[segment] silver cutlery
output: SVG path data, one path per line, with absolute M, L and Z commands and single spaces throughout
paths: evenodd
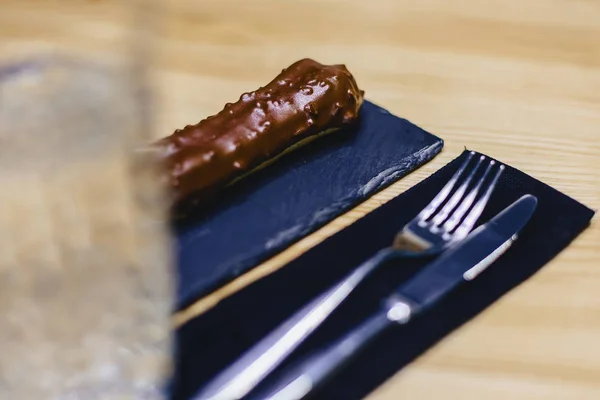
M 370 342 L 380 334 L 388 329 L 405 324 L 437 304 L 443 297 L 463 283 L 474 279 L 505 252 L 515 242 L 518 233 L 530 219 L 537 205 L 537 200 L 534 196 L 526 195 L 514 203 L 487 223 L 481 226 L 470 234 L 468 238 L 445 253 L 400 287 L 389 297 L 381 309 L 348 334 L 323 351 L 319 352 L 291 368 L 270 392 L 261 394 L 259 399 L 280 400 L 300 400 L 317 391 L 326 380 L 341 369 Z
M 392 245 L 379 251 L 360 265 L 339 282 L 298 311 L 251 348 L 210 382 L 200 393 L 195 396 L 193 400 L 239 400 L 248 393 L 268 375 L 338 307 L 364 279 L 386 261 L 395 258 L 427 256 L 438 255 L 467 236 L 474 226 L 484 209 L 504 168 L 483 156 L 475 157 L 476 153 L 472 151 L 453 176 L 427 206 L 398 232 Z M 476 175 L 481 168 L 485 168 L 483 173 Z

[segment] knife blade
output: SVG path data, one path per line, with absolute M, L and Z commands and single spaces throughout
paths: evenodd
M 406 283 L 402 284 L 389 296 L 382 309 L 328 348 L 291 367 L 278 382 L 255 398 L 274 400 L 300 400 L 312 394 L 326 381 L 342 368 L 362 349 L 382 332 L 394 326 L 406 324 L 414 317 L 425 312 L 464 282 L 472 281 L 503 254 L 516 240 L 518 234 L 530 219 L 537 207 L 537 198 L 531 195 L 525 195 L 497 215 L 492 219 L 475 230 L 463 241 L 429 264 Z

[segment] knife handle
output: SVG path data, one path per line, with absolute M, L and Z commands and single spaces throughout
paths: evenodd
M 318 352 L 297 364 L 293 365 L 276 384 L 259 395 L 256 399 L 281 400 L 299 400 L 313 394 L 326 382 L 341 370 L 375 338 L 389 328 L 401 323 L 407 322 L 408 320 L 399 320 L 390 314 L 390 307 L 379 311 L 326 349 Z M 403 304 L 409 310 L 408 305 Z

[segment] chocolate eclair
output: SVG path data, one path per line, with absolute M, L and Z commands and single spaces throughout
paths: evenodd
M 229 103 L 217 114 L 207 118 L 194 125 L 190 125 L 157 142 L 160 156 L 166 168 L 166 178 L 173 194 L 174 208 L 188 210 L 190 206 L 200 205 L 213 198 L 225 188 L 250 173 L 269 164 L 282 155 L 321 135 L 351 124 L 357 120 L 365 93 L 359 89 L 352 75 L 344 65 L 323 65 L 311 59 L 303 59 L 286 68 L 271 82 L 255 91 L 243 94 L 236 103 Z

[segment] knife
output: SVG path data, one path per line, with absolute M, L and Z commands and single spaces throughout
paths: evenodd
M 398 288 L 385 302 L 381 309 L 356 328 L 326 349 L 291 367 L 273 387 L 253 398 L 275 400 L 299 400 L 315 393 L 319 387 L 341 369 L 370 342 L 387 329 L 400 325 L 404 325 L 436 304 L 446 295 L 463 283 L 474 279 L 503 254 L 515 242 L 518 233 L 530 219 L 537 205 L 537 198 L 526 194 L 492 219 L 475 230 L 462 242 L 425 267 L 422 271 Z

